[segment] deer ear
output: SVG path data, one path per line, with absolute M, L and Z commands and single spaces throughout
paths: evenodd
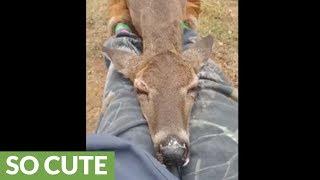
M 194 44 L 191 45 L 190 48 L 184 51 L 183 54 L 184 59 L 190 63 L 193 67 L 196 73 L 198 72 L 204 63 L 210 56 L 211 52 L 212 52 L 213 40 L 212 36 L 209 35 L 209 36 L 203 38 Z
M 121 50 L 115 49 L 105 48 L 104 51 L 111 61 L 116 69 L 126 77 L 132 80 L 134 77 L 138 63 L 138 55 L 137 55 L 134 53 L 129 52 Z

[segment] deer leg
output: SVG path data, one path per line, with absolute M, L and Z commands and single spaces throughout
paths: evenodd
M 109 0 L 108 5 L 108 35 L 112 35 L 114 33 L 114 29 L 116 25 L 117 24 L 121 22 L 121 23 L 125 23 L 132 27 L 131 24 L 131 19 L 127 5 L 125 0 Z
M 191 29 L 196 29 L 197 23 L 198 18 L 200 13 L 201 13 L 200 6 L 200 0 L 187 0 L 186 9 L 186 16 L 185 14 L 184 21 L 189 25 Z

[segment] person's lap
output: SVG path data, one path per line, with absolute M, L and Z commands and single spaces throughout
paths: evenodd
M 208 62 L 202 69 L 199 74 L 199 93 L 191 114 L 190 125 L 191 158 L 189 164 L 181 169 L 183 179 L 237 179 L 238 149 L 238 103 L 230 99 L 231 87 L 219 69 L 212 60 L 208 60 Z M 96 134 L 107 133 L 126 140 L 139 147 L 154 156 L 153 145 L 148 130 L 148 125 L 141 112 L 132 83 L 118 72 L 114 69 L 113 65 L 106 60 L 107 65 L 109 66 L 103 101 L 103 107 Z M 107 40 L 104 46 L 140 53 L 141 45 L 141 40 L 131 34 L 111 38 Z M 186 48 L 191 43 L 196 39 L 196 35 L 193 31 L 186 30 L 184 33 L 184 44 Z M 171 172 L 177 175 L 176 169 L 171 169 Z M 109 56 L 105 53 L 107 60 Z

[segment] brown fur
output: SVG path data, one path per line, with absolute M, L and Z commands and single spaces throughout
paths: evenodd
M 187 7 L 186 4 L 200 2 L 195 0 L 187 2 L 184 0 L 127 0 L 127 6 L 129 10 L 132 24 L 137 32 L 143 38 L 143 54 L 140 56 L 119 50 L 111 49 L 107 50 L 116 69 L 122 73 L 132 81 L 137 91 L 137 96 L 141 106 L 142 112 L 148 122 L 151 137 L 154 143 L 155 149 L 158 153 L 159 143 L 171 134 L 178 137 L 189 146 L 189 117 L 196 96 L 197 78 L 197 73 L 203 63 L 208 57 L 211 51 L 212 45 L 212 38 L 208 37 L 201 40 L 196 43 L 188 50 L 182 52 L 182 30 L 179 23 L 186 17 L 186 12 L 190 12 L 189 17 L 198 16 L 199 10 L 191 6 Z M 121 12 L 114 18 L 127 17 L 124 13 Z M 158 159 L 162 160 L 160 155 Z
M 110 36 L 111 35 L 113 31 L 115 25 L 120 22 L 123 22 L 128 23 L 134 30 L 134 28 L 131 23 L 131 19 L 128 7 L 127 6 L 126 0 L 109 0 L 108 3 L 108 14 L 107 18 L 109 22 L 108 28 L 108 32 Z M 200 7 L 200 0 L 187 0 L 186 7 L 186 9 L 183 16 L 183 20 L 187 22 L 193 30 L 194 29 L 196 28 L 197 20 L 201 12 Z

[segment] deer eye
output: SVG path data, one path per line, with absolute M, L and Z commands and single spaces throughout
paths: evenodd
M 195 99 L 197 95 L 198 87 L 199 86 L 194 86 L 190 88 L 189 88 L 187 92 L 187 94 L 191 96 L 191 97 Z
M 140 79 L 136 79 L 134 82 L 134 84 L 136 91 L 137 95 L 148 95 L 149 93 L 147 86 L 144 81 Z
M 136 91 L 138 95 L 148 95 L 148 92 L 145 90 L 140 88 L 136 88 Z

